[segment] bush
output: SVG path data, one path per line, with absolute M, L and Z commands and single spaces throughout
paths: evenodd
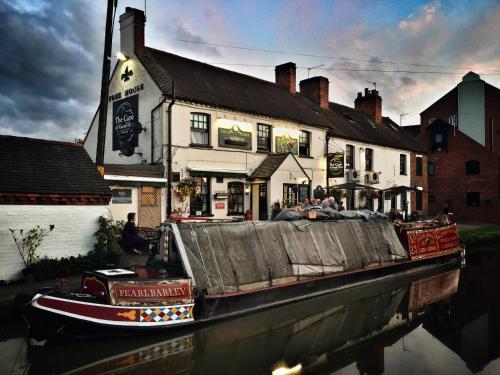
M 34 275 L 35 280 L 44 280 L 69 276 L 81 273 L 85 271 L 102 268 L 110 264 L 116 263 L 119 256 L 124 253 L 118 244 L 117 239 L 121 233 L 124 222 L 115 222 L 111 219 L 107 219 L 103 217 L 99 217 L 99 229 L 93 234 L 97 241 L 92 251 L 85 255 L 71 256 L 57 259 L 45 257 L 41 258 L 36 262 L 27 267 L 27 271 Z

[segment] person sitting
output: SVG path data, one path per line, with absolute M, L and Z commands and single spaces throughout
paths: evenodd
M 329 202 L 329 207 L 335 210 L 338 210 L 338 206 L 339 207 L 335 200 L 336 199 L 332 196 L 331 196 L 328 198 Z
M 135 224 L 135 219 L 136 213 L 128 213 L 127 218 L 127 222 L 124 227 L 122 231 L 122 243 L 125 250 L 130 250 L 136 254 L 142 254 L 141 250 L 143 247 L 145 242 L 144 238 L 139 235 L 139 231 Z
M 280 203 L 279 202 L 275 202 L 273 205 L 273 207 L 270 218 L 271 221 L 275 220 L 276 217 L 281 211 Z
M 343 201 L 341 200 L 338 205 L 338 209 L 339 213 L 340 211 L 344 211 L 345 209 L 343 205 Z

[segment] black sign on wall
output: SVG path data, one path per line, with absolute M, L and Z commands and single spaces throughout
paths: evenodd
M 334 153 L 328 154 L 327 159 L 328 166 L 327 177 L 330 178 L 340 178 L 344 177 L 344 152 L 338 152 Z
M 115 102 L 113 102 L 113 128 L 112 147 L 113 151 L 120 150 L 123 155 L 128 156 L 132 156 L 134 152 L 134 148 L 138 146 L 138 135 L 142 130 L 142 126 L 138 120 L 138 95 L 134 95 Z

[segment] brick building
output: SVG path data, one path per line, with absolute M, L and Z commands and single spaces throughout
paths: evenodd
M 429 192 L 428 197 L 429 214 L 433 215 L 443 211 L 447 206 L 449 211 L 455 214 L 458 221 L 499 222 L 500 204 L 500 89 L 486 83 L 475 73 L 469 71 L 458 85 L 422 112 L 420 129 L 418 138 L 428 151 L 428 159 L 427 163 Z

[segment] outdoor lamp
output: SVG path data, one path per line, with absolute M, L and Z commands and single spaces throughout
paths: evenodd
M 125 61 L 129 58 L 120 51 L 118 51 L 116 55 L 118 59 L 122 61 Z
M 250 192 L 250 188 L 249 184 L 245 184 L 245 188 L 244 190 L 246 195 L 248 195 Z

